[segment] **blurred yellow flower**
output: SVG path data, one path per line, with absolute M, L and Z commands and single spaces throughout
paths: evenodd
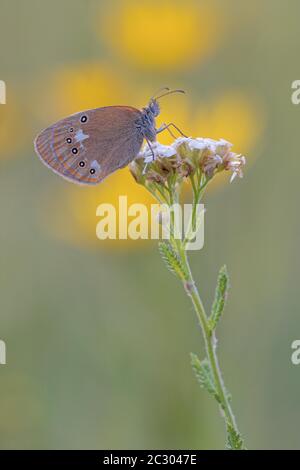
M 111 204 L 116 208 L 117 218 L 117 234 L 118 232 L 118 208 L 120 195 L 126 195 L 128 200 L 128 206 L 134 203 L 138 202 L 150 207 L 150 204 L 156 202 L 146 190 L 135 183 L 132 176 L 127 168 L 118 171 L 105 180 L 98 186 L 89 188 L 76 186 L 71 184 L 65 186 L 63 190 L 57 194 L 57 190 L 48 192 L 45 196 L 43 214 L 43 224 L 45 228 L 57 238 L 80 245 L 94 247 L 103 247 L 104 249 L 108 246 L 113 247 L 136 246 L 137 241 L 127 240 L 108 240 L 100 241 L 96 236 L 96 225 L 100 218 L 96 216 L 96 209 L 100 203 L 107 203 Z
M 236 150 L 241 153 L 247 154 L 251 148 L 256 142 L 262 130 L 263 124 L 263 117 L 261 108 L 258 102 L 251 97 L 241 92 L 233 91 L 224 93 L 213 102 L 199 104 L 199 111 L 196 112 L 193 121 L 193 132 L 214 139 L 223 138 L 233 143 Z
M 213 52 L 217 47 L 223 35 L 224 20 L 221 16 L 218 9 L 212 1 L 204 3 L 194 0 L 179 1 L 175 0 L 130 0 L 124 1 L 112 2 L 112 6 L 108 12 L 101 10 L 96 26 L 99 37 L 104 39 L 112 49 L 116 51 L 118 55 L 137 66 L 153 71 L 153 69 L 166 70 L 176 69 L 197 64 Z
M 192 137 L 199 136 L 208 137 L 214 139 L 218 139 L 223 138 L 233 143 L 236 150 L 242 153 L 248 153 L 256 143 L 262 131 L 264 118 L 260 103 L 254 98 L 241 91 L 223 91 L 217 98 L 204 100 L 189 92 L 185 95 L 172 95 L 160 101 L 161 114 L 156 119 L 158 129 L 164 123 L 173 123 L 185 134 Z M 174 140 L 168 131 L 164 131 L 158 135 L 158 141 L 164 144 L 169 144 Z M 150 95 L 149 90 L 145 90 L 141 93 L 139 90 L 139 96 L 143 96 L 145 101 Z M 171 126 L 171 130 L 176 137 L 180 137 L 180 133 Z

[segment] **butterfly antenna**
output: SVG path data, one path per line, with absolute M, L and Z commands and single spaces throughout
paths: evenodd
M 156 91 L 150 99 L 152 100 L 156 99 L 156 96 L 165 91 L 169 91 L 171 89 L 168 87 L 161 87 L 157 90 Z
M 185 94 L 185 91 L 180 89 L 175 89 L 177 90 L 168 90 L 164 93 L 163 93 L 155 98 L 157 100 L 163 97 L 168 95 L 177 93 L 181 93 Z

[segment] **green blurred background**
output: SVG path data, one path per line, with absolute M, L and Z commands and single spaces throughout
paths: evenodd
M 235 144 L 234 150 L 247 155 L 246 177 L 231 184 L 223 180 L 206 194 L 205 248 L 192 254 L 192 265 L 206 306 L 211 305 L 218 268 L 226 262 L 232 285 L 225 316 L 219 328 L 219 356 L 241 430 L 249 448 L 299 448 L 300 394 L 300 368 L 291 364 L 291 342 L 300 337 L 299 300 L 299 228 L 298 213 L 300 108 L 291 104 L 291 82 L 299 78 L 299 1 L 261 0 L 172 1 L 20 0 L 0 0 L 0 78 L 7 83 L 7 106 L 0 105 L 0 215 L 1 219 L 0 282 L 0 336 L 7 344 L 7 365 L 0 366 L 0 445 L 2 449 L 23 448 L 123 448 L 224 448 L 224 429 L 215 404 L 197 385 L 190 367 L 189 352 L 203 353 L 203 343 L 191 305 L 176 281 L 163 266 L 155 245 L 150 242 L 100 242 L 95 235 L 97 204 L 116 200 L 118 194 L 127 194 L 132 201 L 151 202 L 147 194 L 135 184 L 125 169 L 95 188 L 79 188 L 57 177 L 42 165 L 34 153 L 32 143 L 35 135 L 44 127 L 72 112 L 108 104 L 145 105 L 152 92 L 162 85 L 187 89 L 186 97 L 176 96 L 164 99 L 160 122 L 173 120 L 190 135 L 228 139 Z

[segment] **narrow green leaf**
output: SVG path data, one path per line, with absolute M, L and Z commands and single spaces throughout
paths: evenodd
M 215 329 L 218 322 L 221 317 L 224 310 L 225 305 L 228 293 L 229 285 L 229 279 L 227 271 L 226 266 L 223 266 L 219 272 L 217 284 L 214 301 L 212 307 L 211 315 L 209 319 L 209 323 L 211 330 Z
M 235 430 L 231 424 L 227 423 L 226 427 L 227 429 L 227 441 L 226 448 L 229 450 L 241 450 L 245 449 L 243 440 L 241 435 Z
M 212 374 L 210 366 L 208 361 L 206 358 L 200 362 L 199 358 L 195 354 L 191 354 L 191 364 L 194 371 L 196 377 L 201 387 L 205 389 L 209 393 L 220 403 L 220 400 Z
M 169 242 L 159 242 L 159 249 L 161 256 L 165 263 L 167 267 L 172 273 L 176 274 L 179 278 L 184 279 L 188 278 L 188 273 L 187 273 L 178 256 Z

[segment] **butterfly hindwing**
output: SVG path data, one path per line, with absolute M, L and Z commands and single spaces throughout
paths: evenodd
M 135 108 L 123 106 L 111 106 L 84 111 L 57 122 L 40 133 L 35 140 L 35 149 L 42 161 L 56 173 L 73 182 L 81 184 L 96 184 L 118 169 L 125 166 L 138 154 L 143 141 L 143 137 L 136 123 L 140 116 L 141 112 Z

